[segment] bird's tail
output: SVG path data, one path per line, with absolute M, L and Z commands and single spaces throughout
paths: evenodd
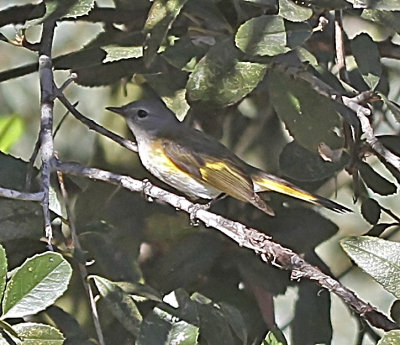
M 252 175 L 252 178 L 255 189 L 255 192 L 272 191 L 287 195 L 295 198 L 303 200 L 312 204 L 319 205 L 327 208 L 339 213 L 352 212 L 350 209 L 326 198 L 313 194 L 302 189 L 285 180 L 257 169 Z

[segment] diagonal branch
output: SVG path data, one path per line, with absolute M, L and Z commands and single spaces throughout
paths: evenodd
M 297 253 L 274 242 L 265 234 L 255 229 L 200 208 L 188 200 L 153 185 L 147 181 L 140 181 L 127 176 L 115 174 L 108 171 L 92 168 L 88 168 L 75 163 L 66 163 L 58 161 L 54 163 L 56 170 L 68 174 L 87 177 L 91 179 L 99 180 L 117 185 L 134 192 L 141 192 L 150 198 L 162 200 L 175 208 L 186 212 L 200 220 L 208 227 L 212 227 L 218 230 L 233 240 L 241 246 L 248 248 L 261 255 L 264 261 L 269 262 L 282 269 L 291 271 L 292 279 L 308 278 L 327 290 L 336 294 L 355 312 L 374 326 L 386 330 L 396 329 L 400 327 L 369 304 L 358 298 L 353 291 L 347 288 L 335 279 L 325 274 L 317 267 L 313 266 L 300 257 Z

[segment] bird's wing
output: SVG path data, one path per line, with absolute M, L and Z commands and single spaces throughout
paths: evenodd
M 164 140 L 162 145 L 166 156 L 179 168 L 220 191 L 237 199 L 251 203 L 268 214 L 273 214 L 273 212 L 263 200 L 254 192 L 252 180 L 236 161 L 238 158 L 229 152 L 229 150 L 218 143 L 216 148 L 213 146 L 212 156 L 208 151 L 209 143 L 203 142 L 193 145 L 193 138 L 183 145 L 175 141 L 169 140 Z

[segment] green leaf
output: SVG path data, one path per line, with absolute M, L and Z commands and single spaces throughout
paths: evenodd
M 235 37 L 235 42 L 237 47 L 244 52 L 251 55 L 272 56 L 285 53 L 295 48 L 305 42 L 311 35 L 311 28 L 305 23 L 296 23 L 286 22 L 282 17 L 274 15 L 264 15 L 259 17 L 253 18 L 247 21 L 239 27 Z
M 8 265 L 6 253 L 4 248 L 0 243 L 0 301 L 2 300 L 5 286 L 6 284 L 7 273 Z
M 20 138 L 23 133 L 24 129 L 24 123 L 22 119 L 16 115 L 10 115 L 6 116 L 0 116 L 0 151 L 4 152 L 8 152 L 9 148 Z
M 381 208 L 377 201 L 373 199 L 369 198 L 364 201 L 363 202 L 361 208 L 361 212 L 363 216 L 370 224 L 374 225 L 378 223 L 381 213 Z
M 279 0 L 279 15 L 284 18 L 290 21 L 297 22 L 305 21 L 306 20 L 310 18 L 313 14 L 313 10 L 310 8 L 303 7 L 296 4 L 293 1 L 289 0 Z
M 145 319 L 142 324 L 140 333 L 137 339 L 136 345 L 198 345 L 199 328 L 183 320 L 176 319 L 175 317 L 167 312 L 156 307 Z
M 149 32 L 150 36 L 146 43 L 144 54 L 145 65 L 149 66 L 152 62 L 158 50 L 172 25 L 176 18 L 187 1 L 188 0 L 155 0 L 149 12 L 144 28 L 145 31 Z
M 200 61 L 196 66 L 187 83 L 187 96 L 190 101 L 198 101 L 209 102 L 212 106 L 221 107 L 227 106 L 236 103 L 253 90 L 263 78 L 266 72 L 267 66 L 263 64 L 238 60 L 240 54 L 230 41 L 226 41 L 220 44 L 216 44 Z
M 400 330 L 392 330 L 384 334 L 384 336 L 378 341 L 377 345 L 400 345 Z
M 385 11 L 365 9 L 362 13 L 361 18 L 372 21 L 373 22 L 386 27 L 387 29 L 397 31 L 395 32 L 400 33 L 400 12 Z
M 129 332 L 135 335 L 138 335 L 143 318 L 131 296 L 123 291 L 117 284 L 109 280 L 99 276 L 94 275 L 89 277 L 95 282 L 97 288 L 104 299 L 108 308 L 111 312 Z
M 327 144 L 329 148 L 334 149 L 342 148 L 343 143 L 343 139 L 336 134 L 335 129 L 341 127 L 341 122 L 335 106 L 331 100 L 317 93 L 307 82 L 297 79 L 292 79 L 282 72 L 276 72 L 271 69 L 268 75 L 268 86 L 271 102 L 279 118 L 283 121 L 291 136 L 293 136 L 297 143 L 311 151 L 317 152 L 321 143 Z
M 51 345 L 62 345 L 65 339 L 62 333 L 57 329 L 51 326 L 43 324 L 35 323 L 19 323 L 21 324 L 14 325 L 13 328 L 17 333 L 19 337 L 22 341 L 21 345 L 44 345 L 42 344 Z
M 385 178 L 379 174 L 370 166 L 364 162 L 360 162 L 358 166 L 359 171 L 361 176 L 363 180 L 366 184 L 368 188 L 377 193 L 381 195 L 390 195 L 396 193 L 397 189 L 396 185 L 390 182 Z
M 363 236 L 358 237 L 348 237 L 340 242 L 342 247 L 355 263 L 363 270 L 372 277 L 388 291 L 391 292 L 398 300 L 400 297 L 400 243 L 389 241 L 375 237 Z
M 52 304 L 65 292 L 69 283 L 72 273 L 72 269 L 69 263 L 59 253 L 47 252 L 35 256 L 26 260 L 20 267 L 15 270 L 15 273 L 7 284 L 3 304 L 3 314 L 0 319 L 23 317 L 34 314 L 45 309 Z
M 346 0 L 350 3 L 352 3 L 355 8 L 363 8 L 381 10 L 393 11 L 397 11 L 400 10 L 400 2 L 397 0 L 373 0 L 375 1 L 367 0 Z
M 263 345 L 287 345 L 287 342 L 282 331 L 279 328 L 275 327 L 276 328 L 270 331 L 269 331 L 263 343 Z
M 122 59 L 126 59 L 142 57 L 143 55 L 143 47 L 139 46 L 128 47 L 114 46 L 110 46 L 103 46 L 102 49 L 106 51 L 107 55 L 105 59 L 103 61 L 104 63 L 122 60 Z
M 377 93 L 382 100 L 386 105 L 398 122 L 400 122 L 400 105 L 395 102 L 388 99 L 383 93 L 379 92 L 377 92 Z
M 361 74 L 364 80 L 371 89 L 375 89 L 379 82 L 382 72 L 380 61 L 380 57 L 378 49 L 376 45 L 368 34 L 362 33 L 351 40 L 351 45 L 352 51 L 358 66 Z
M 71 1 L 63 3 L 63 1 L 56 0 L 46 1 L 46 17 L 57 13 L 57 18 L 61 14 L 63 18 L 75 18 L 86 15 L 94 8 L 95 0 L 78 0 L 71 6 L 67 6 Z

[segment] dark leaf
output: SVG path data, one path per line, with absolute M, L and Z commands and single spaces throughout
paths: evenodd
M 351 40 L 351 44 L 352 50 L 360 72 L 364 80 L 371 89 L 375 89 L 379 82 L 382 72 L 382 68 L 381 68 L 379 52 L 375 43 L 368 34 L 362 33 L 357 36 Z
M 294 344 L 330 344 L 332 337 L 332 330 L 330 314 L 331 302 L 329 292 L 325 290 L 321 290 L 319 286 L 312 282 L 304 280 L 300 282 L 299 292 L 299 296 L 296 304 L 294 320 L 291 322 L 292 328 L 292 338 Z M 310 332 L 305 332 L 306 329 L 313 331 Z
M 364 201 L 363 202 L 361 208 L 361 212 L 363 216 L 370 224 L 375 225 L 377 224 L 380 218 L 381 213 L 381 209 L 380 206 L 376 200 L 369 198 Z
M 21 6 L 15 6 L 9 7 L 0 11 L 0 27 L 4 26 L 8 24 L 24 24 L 26 21 L 39 18 L 44 16 L 45 12 L 45 4 L 42 2 L 38 4 L 28 4 Z
M 390 182 L 375 171 L 371 166 L 364 162 L 360 162 L 358 166 L 360 174 L 362 178 L 368 187 L 373 191 L 381 195 L 388 195 L 396 193 L 397 189 L 396 185 Z
M 371 236 L 379 237 L 384 231 L 390 227 L 399 225 L 396 223 L 381 223 L 374 225 L 367 233 L 366 235 Z
M 352 6 L 345 0 L 304 0 L 301 5 L 308 6 L 312 5 L 326 10 L 343 9 L 349 8 Z
M 99 292 L 106 302 L 106 304 L 110 311 L 120 322 L 126 329 L 134 335 L 138 335 L 142 321 L 142 316 L 131 296 L 123 291 L 120 287 L 113 282 L 100 276 L 91 276 L 90 278 L 94 281 Z
M 299 144 L 311 151 L 318 152 L 318 148 L 321 143 L 328 145 L 332 149 L 337 149 L 343 146 L 343 139 L 339 137 L 335 132 L 335 128 L 340 128 L 341 125 L 339 116 L 332 101 L 313 90 L 308 83 L 298 79 L 292 79 L 283 73 L 276 72 L 271 70 L 268 76 L 268 84 L 270 97 L 275 110 L 280 118 L 285 124 L 289 132 Z
M 348 156 L 343 154 L 339 162 L 331 162 L 323 160 L 319 154 L 312 152 L 297 144 L 295 140 L 285 146 L 279 157 L 280 168 L 283 174 L 284 175 L 292 179 L 299 181 L 319 181 L 331 177 L 344 168 L 348 161 Z
M 390 311 L 390 315 L 393 320 L 397 323 L 400 323 L 400 300 L 395 300 L 397 301 L 394 301 L 391 307 Z M 399 343 L 400 341 L 400 333 L 399 335 Z

